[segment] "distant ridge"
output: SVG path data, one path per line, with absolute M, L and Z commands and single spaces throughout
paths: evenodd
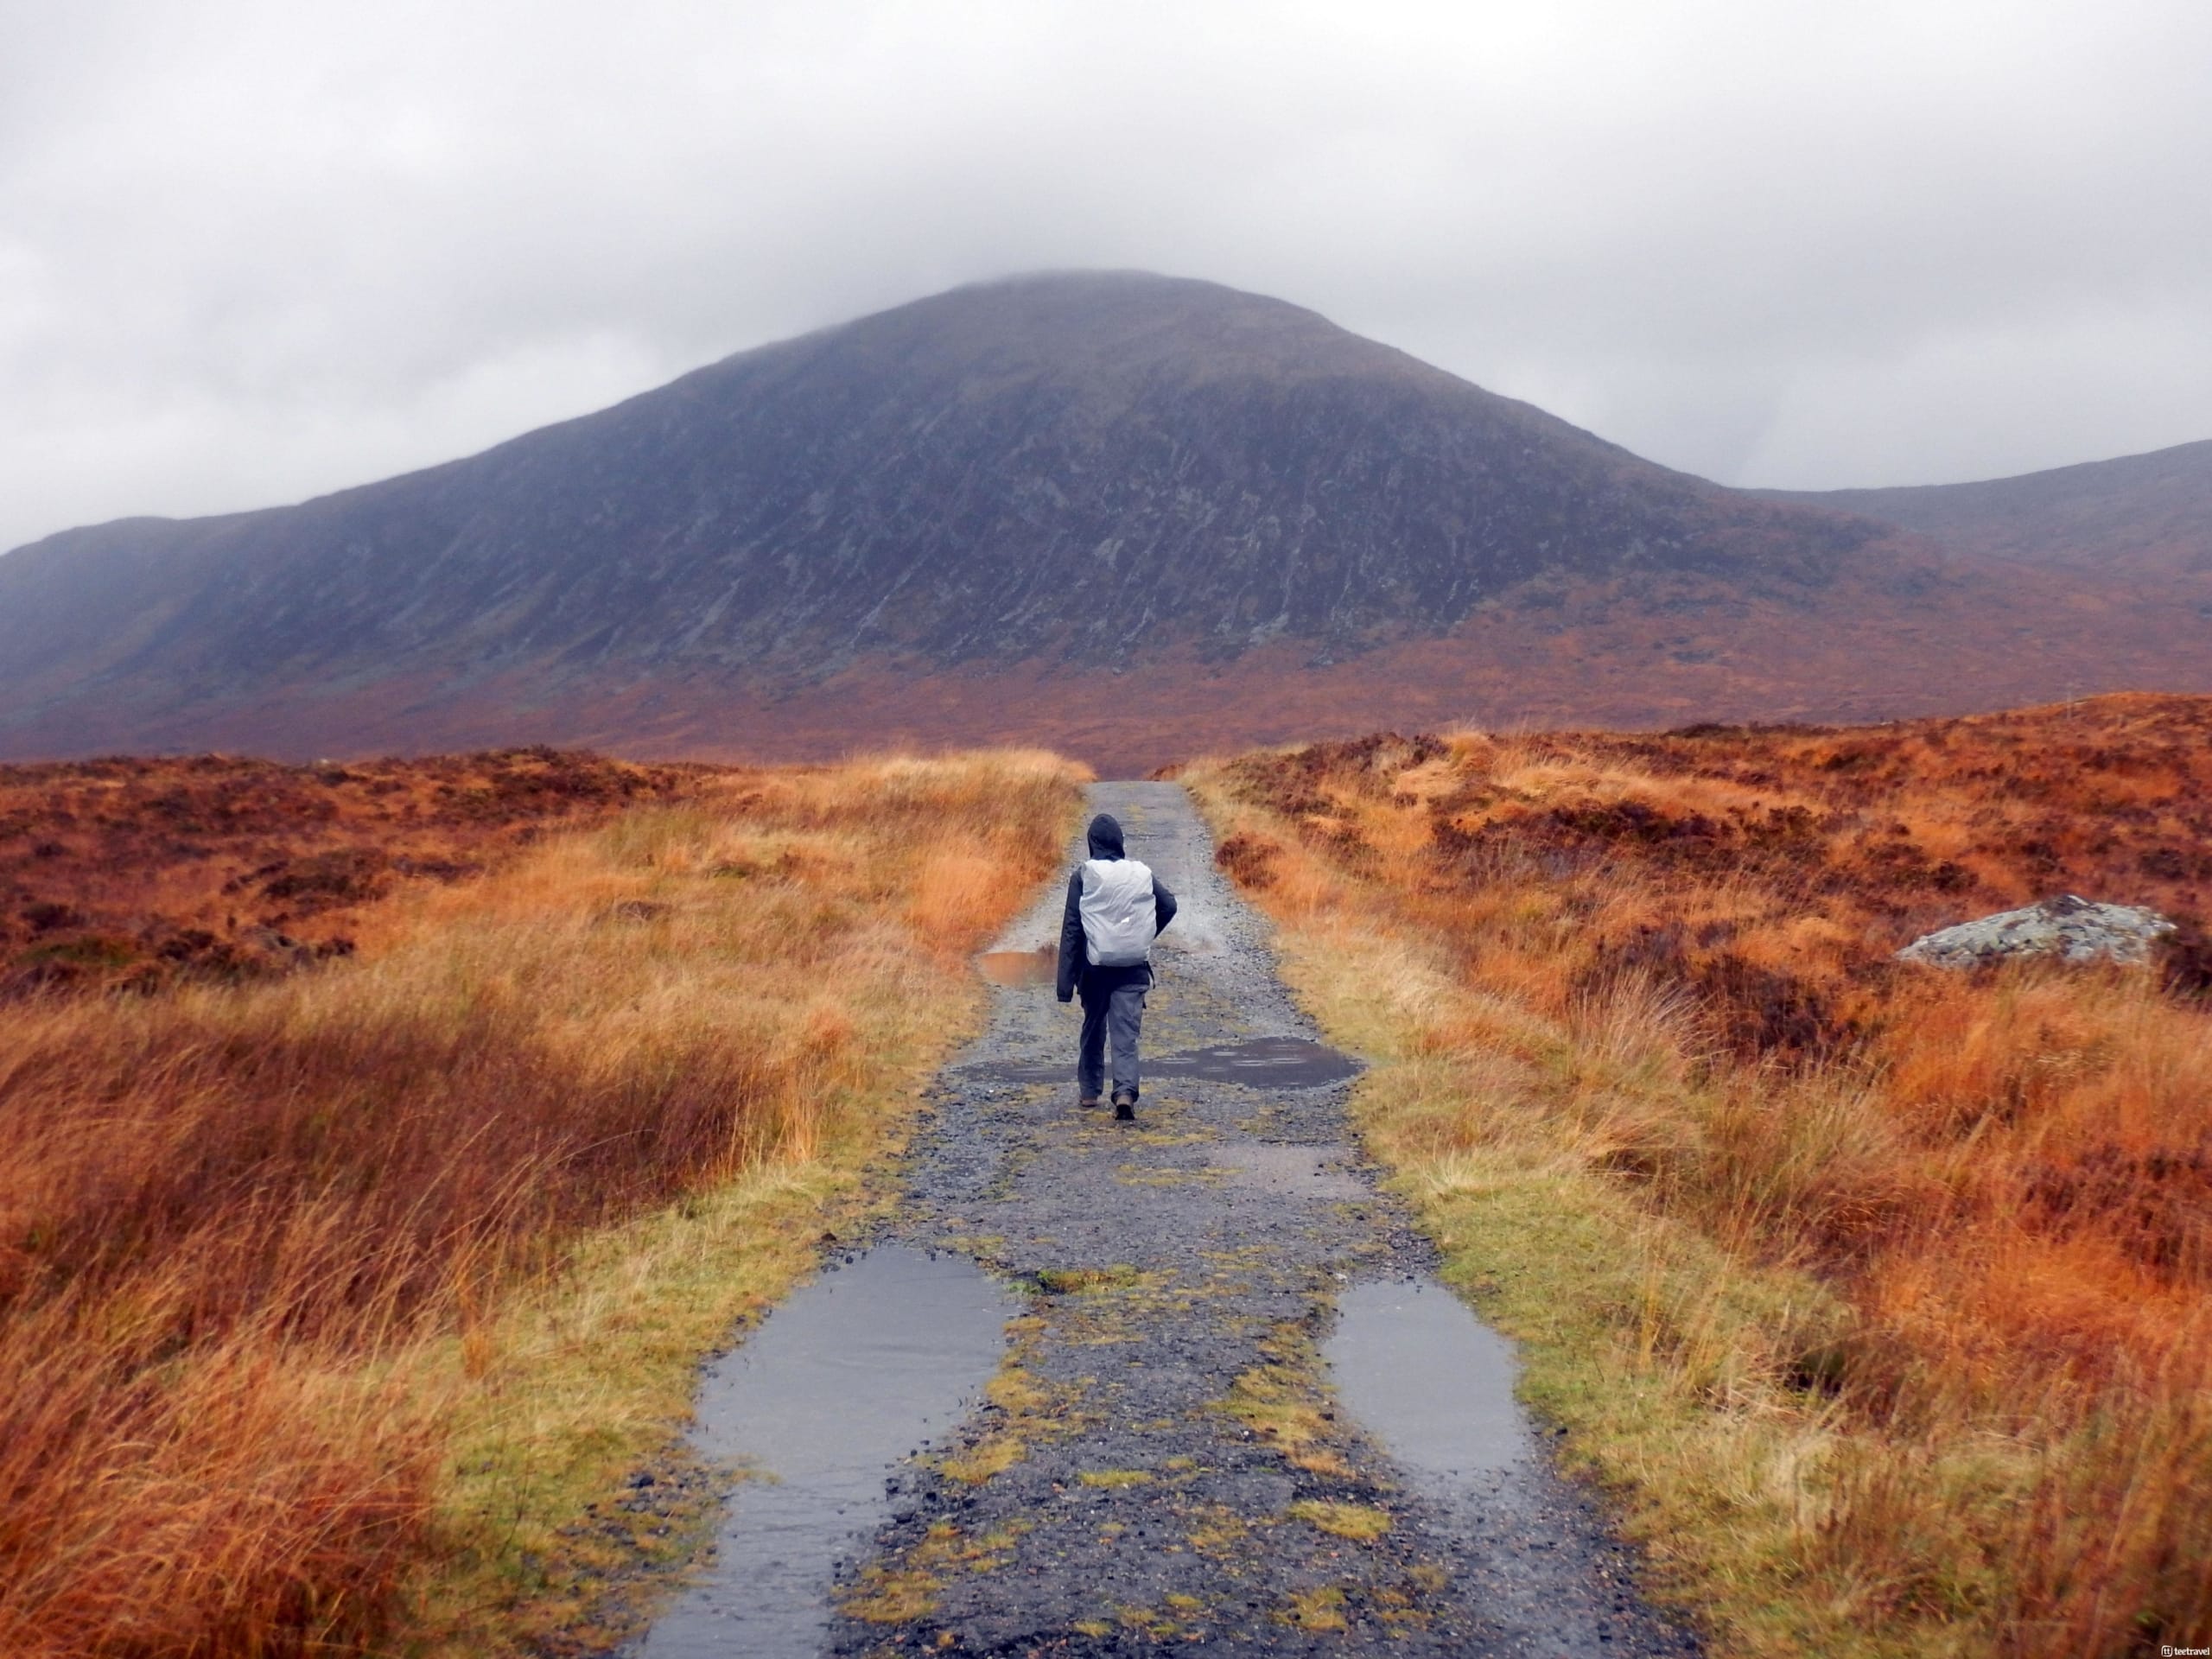
M 1947 485 L 1808 492 L 1750 491 L 1763 499 L 1860 514 L 1932 537 L 1956 550 L 2024 563 L 2142 573 L 2212 570 L 2212 439 L 2142 454 L 1985 481 Z
M 1534 709 L 1611 721 L 1961 707 L 2081 683 L 2203 684 L 2207 658 L 2147 601 L 2106 593 L 2086 619 L 2060 579 L 1992 576 L 1864 514 L 1738 493 L 1668 469 L 1284 302 L 1198 282 L 1113 271 L 1048 275 L 971 286 L 728 359 L 606 410 L 528 434 L 478 455 L 289 507 L 186 522 L 136 519 L 67 532 L 0 558 L 0 756 L 226 746 L 293 755 L 545 740 L 644 753 L 781 756 L 898 741 L 1047 741 L 1118 764 L 1282 734 L 1284 722 L 1390 724 Z

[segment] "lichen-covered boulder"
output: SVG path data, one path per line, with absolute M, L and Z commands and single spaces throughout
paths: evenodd
M 2146 963 L 2155 941 L 2175 931 L 2175 924 L 2148 908 L 2098 903 L 2069 893 L 2030 907 L 1998 913 L 1929 933 L 1896 952 L 1897 959 L 1958 969 L 2016 957 L 2049 957 L 2075 963 L 2102 960 L 2133 965 Z

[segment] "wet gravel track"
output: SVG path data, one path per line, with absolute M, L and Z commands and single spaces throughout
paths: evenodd
M 1071 1066 L 1077 1018 L 1039 984 L 997 988 L 991 1027 L 942 1075 L 906 1175 L 909 1198 L 882 1241 L 971 1256 L 1026 1294 L 993 1395 L 930 1451 L 888 1472 L 888 1519 L 831 1586 L 828 1652 L 1106 1656 L 1169 1647 L 1200 1654 L 1688 1654 L 1698 1648 L 1634 1595 L 1632 1556 L 1608 1536 L 1590 1493 L 1553 1472 L 1536 1433 L 1508 1399 L 1469 1397 L 1469 1408 L 1510 1423 L 1520 1444 L 1457 1479 L 1399 1464 L 1336 1402 L 1319 1357 L 1345 1287 L 1425 1279 L 1437 1264 L 1399 1204 L 1377 1192 L 1349 1141 L 1343 1065 L 1291 1045 L 1315 1039 L 1275 973 L 1263 925 L 1213 867 L 1211 843 L 1184 791 L 1172 784 L 1104 784 L 1091 794 L 1181 899 L 1181 915 L 1161 943 L 1144 1033 L 1147 1059 L 1229 1049 L 1230 1063 L 1148 1065 L 1137 1122 L 1077 1109 Z M 1062 888 L 1055 882 L 1003 943 L 1029 950 L 1056 935 Z M 1502 1395 L 1506 1372 L 1494 1368 L 1446 1383 Z M 724 1560 L 714 1570 L 741 1583 L 745 1564 Z

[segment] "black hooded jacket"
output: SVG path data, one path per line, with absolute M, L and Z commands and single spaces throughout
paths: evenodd
M 1057 992 L 1059 1001 L 1070 1001 L 1087 973 L 1150 976 L 1148 963 L 1129 968 L 1096 969 L 1090 966 L 1080 911 L 1082 870 L 1078 867 L 1070 877 L 1058 954 Z M 1093 818 L 1088 829 L 1088 849 L 1090 859 L 1112 861 L 1125 858 L 1123 831 L 1113 816 L 1101 813 Z M 1155 931 L 1164 931 L 1176 913 L 1178 904 L 1173 893 L 1154 874 L 1153 885 L 1155 899 Z

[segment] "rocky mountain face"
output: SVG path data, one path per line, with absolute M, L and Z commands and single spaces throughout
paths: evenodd
M 2016 692 L 2018 638 L 2064 597 L 1976 576 L 1868 517 L 1736 493 L 1655 466 L 1528 405 L 1497 397 L 1291 305 L 1204 283 L 1126 273 L 1042 276 L 970 287 L 725 360 L 601 413 L 533 432 L 477 456 L 289 507 L 189 522 L 131 520 L 62 534 L 0 558 L 0 756 L 219 746 L 293 755 L 541 740 L 664 752 L 775 756 L 882 741 L 1025 738 L 1157 760 L 1161 742 L 1248 741 L 1293 709 L 1389 721 L 1416 685 L 1452 715 L 1479 718 L 1500 695 L 1607 719 L 1844 711 L 1873 672 L 1885 696 L 1972 699 Z M 1935 687 L 1913 680 L 1910 644 L 1922 620 L 2002 616 L 1949 655 Z M 1141 671 L 1150 747 L 1131 751 L 1098 725 Z

